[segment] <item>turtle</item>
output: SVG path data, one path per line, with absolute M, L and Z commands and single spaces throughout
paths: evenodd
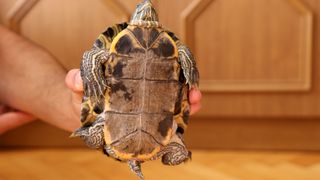
M 80 73 L 83 80 L 84 92 L 81 107 L 81 127 L 73 132 L 72 137 L 79 137 L 91 148 L 101 150 L 105 155 L 122 162 L 127 162 L 130 168 L 140 179 L 144 179 L 141 169 L 141 163 L 161 158 L 163 165 L 178 165 L 191 159 L 191 153 L 186 147 L 183 136 L 188 124 L 190 110 L 188 96 L 190 89 L 199 87 L 199 72 L 197 68 L 195 59 L 189 48 L 172 32 L 164 28 L 159 22 L 157 13 L 150 0 L 143 0 L 137 7 L 129 22 L 120 23 L 107 28 L 104 32 L 100 34 L 94 43 L 92 48 L 84 53 L 80 68 Z

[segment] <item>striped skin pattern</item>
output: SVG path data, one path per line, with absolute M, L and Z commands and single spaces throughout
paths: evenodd
M 104 92 L 106 88 L 106 84 L 102 69 L 98 67 L 107 60 L 108 56 L 106 50 L 93 48 L 92 50 L 84 52 L 83 60 L 81 64 L 80 73 L 83 80 L 84 90 L 83 102 L 81 106 L 81 121 L 83 125 L 88 125 L 94 122 L 98 114 L 103 107 L 104 96 Z
M 102 68 L 99 68 L 102 64 L 106 62 L 108 57 L 108 53 L 106 50 L 102 49 L 93 49 L 85 52 L 83 57 L 84 61 L 82 61 L 81 68 L 81 76 L 84 77 L 83 79 L 85 87 L 84 86 L 85 92 L 85 96 L 90 97 L 94 96 L 97 100 L 98 99 L 102 96 L 103 96 L 106 86 L 106 84 L 103 73 Z M 91 73 L 86 73 L 86 72 L 90 72 Z
M 75 131 L 72 136 L 81 137 L 90 148 L 102 149 L 105 154 L 119 161 L 128 162 L 130 168 L 140 179 L 144 179 L 141 169 L 141 162 L 162 158 L 162 163 L 166 165 L 177 165 L 191 159 L 191 153 L 187 149 L 183 140 L 183 136 L 188 124 L 190 108 L 188 98 L 190 88 L 198 88 L 199 75 L 194 57 L 188 47 L 183 44 L 175 34 L 162 28 L 162 26 L 158 21 L 158 16 L 150 0 L 145 0 L 137 6 L 129 24 L 125 23 L 114 25 L 99 35 L 91 50 L 85 52 L 83 58 L 80 69 L 84 87 L 84 93 L 81 111 L 81 117 L 82 127 Z M 140 116 L 139 123 L 135 123 L 135 114 Z M 132 129 L 138 126 L 141 129 Z M 134 134 L 140 131 L 140 135 Z M 155 101 L 150 104 L 149 100 Z M 142 73 L 142 78 L 138 75 Z M 137 92 L 141 92 L 140 96 Z
M 91 148 L 96 149 L 97 149 L 101 148 L 104 144 L 103 138 L 103 134 L 104 118 L 102 117 L 98 117 L 97 120 L 92 123 L 91 126 L 87 127 L 82 127 L 76 130 L 71 136 L 72 137 L 83 136 L 88 137 L 83 139 L 86 145 Z
M 167 31 L 167 32 L 170 36 L 176 43 L 178 48 L 179 56 L 179 61 L 183 70 L 184 75 L 186 80 L 186 82 L 189 86 L 189 89 L 194 88 L 198 88 L 199 84 L 199 73 L 197 68 L 195 59 L 190 50 L 187 46 L 182 43 L 179 39 L 173 32 Z
M 184 46 L 180 41 L 177 42 L 179 57 L 179 61 L 181 64 L 185 78 L 187 79 L 186 83 L 189 84 L 189 88 L 196 87 L 194 88 L 198 88 L 199 82 L 199 73 L 196 67 L 196 63 L 192 54 L 188 47 Z

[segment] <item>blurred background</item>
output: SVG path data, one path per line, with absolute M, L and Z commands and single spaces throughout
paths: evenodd
M 154 6 L 158 11 L 161 23 L 180 37 L 194 52 L 201 75 L 200 88 L 203 94 L 201 111 L 192 117 L 186 137 L 187 144 L 194 152 L 194 161 L 189 165 L 172 169 L 153 163 L 146 167 L 146 174 L 153 179 L 178 177 L 188 179 L 320 179 L 320 109 L 320 56 L 319 21 L 320 1 L 314 0 L 154 0 Z M 79 68 L 81 58 L 84 51 L 90 48 L 97 35 L 110 25 L 128 20 L 140 0 L 0 0 L 0 22 L 21 35 L 44 47 L 60 60 L 66 69 Z M 27 175 L 36 179 L 43 179 L 47 176 L 38 175 L 39 171 L 50 173 L 54 179 L 71 179 L 78 176 L 65 169 L 78 171 L 87 164 L 99 166 L 93 169 L 91 174 L 82 174 L 81 177 L 91 179 L 119 179 L 132 176 L 126 166 L 104 159 L 101 155 L 86 149 L 81 141 L 68 138 L 69 134 L 53 127 L 40 122 L 35 122 L 0 136 L 0 147 L 7 150 L 0 151 L 0 179 L 24 179 L 25 175 L 12 168 L 17 166 L 25 170 Z M 100 166 L 112 166 L 114 171 L 108 170 Z M 56 166 L 64 161 L 65 165 L 60 169 Z M 29 164 L 40 169 L 31 170 Z M 2 163 L 6 161 L 11 162 L 11 166 Z M 57 168 L 54 174 L 51 168 Z M 113 177 L 106 172 L 113 172 Z

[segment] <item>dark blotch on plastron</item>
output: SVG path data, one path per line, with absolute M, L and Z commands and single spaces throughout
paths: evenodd
M 189 110 L 185 111 L 183 113 L 183 120 L 185 124 L 188 124 L 189 120 L 189 114 L 190 114 Z
M 132 101 L 132 97 L 133 98 L 131 93 L 127 92 L 125 92 L 124 96 L 125 100 L 130 101 Z
M 184 129 L 182 127 L 178 127 L 176 132 L 181 134 L 182 136 L 184 133 Z
M 164 137 L 166 137 L 168 133 L 168 129 L 172 127 L 173 119 L 172 115 L 167 115 L 164 120 L 163 119 L 160 123 L 159 121 L 158 132 Z
M 181 70 L 179 76 L 179 81 L 181 84 L 185 84 L 186 83 L 186 79 L 183 73 L 183 70 Z
M 168 35 L 175 41 L 179 40 L 175 34 L 171 32 L 168 32 Z
M 99 114 L 103 112 L 103 108 L 101 106 L 97 105 L 96 104 L 93 110 L 96 114 Z
M 122 82 L 118 82 L 118 83 L 112 85 L 111 87 L 111 91 L 114 93 L 119 92 L 117 91 L 122 91 L 124 92 L 124 96 L 125 100 L 129 101 L 133 100 L 131 99 L 133 98 L 131 93 L 127 91 L 129 90 L 127 88 Z
M 147 46 L 150 47 L 154 42 L 154 40 L 155 42 L 158 37 L 160 33 L 154 28 L 153 27 L 150 31 L 150 33 Z
M 131 53 L 133 45 L 132 42 L 131 38 L 127 35 L 125 35 L 121 37 L 117 43 L 115 47 L 115 48 L 118 53 L 125 54 L 129 54 L 130 51 Z
M 87 108 L 81 108 L 81 114 L 80 119 L 82 123 L 85 121 L 88 115 L 90 110 Z
M 128 55 L 132 53 L 144 53 L 145 51 L 144 49 L 140 48 L 134 48 L 133 45 L 132 39 L 127 35 L 125 35 L 121 37 L 117 43 L 115 47 L 115 48 L 118 53 Z
M 121 82 L 116 82 L 118 83 L 113 84 L 111 88 L 112 92 L 114 92 L 114 93 L 118 91 L 122 91 L 126 92 L 127 90 L 126 86 Z
M 174 114 L 176 115 L 180 113 L 181 111 L 181 105 L 183 96 L 182 87 L 183 89 L 182 85 L 179 90 L 180 91 L 176 93 L 178 93 L 177 101 L 176 99 Z
M 163 42 L 159 44 L 159 48 L 162 50 L 162 54 L 164 57 L 168 57 L 173 55 L 174 53 L 174 47 L 170 41 L 167 40 L 163 41 Z
M 169 57 L 173 55 L 174 53 L 174 47 L 170 41 L 166 39 L 161 39 L 159 43 L 159 46 L 158 47 L 153 49 L 154 53 L 159 56 L 162 57 Z
M 127 28 L 128 24 L 125 22 L 126 23 L 118 24 L 118 27 L 119 25 L 121 29 L 123 29 Z
M 137 27 L 133 29 L 132 33 L 134 34 L 136 38 L 143 47 L 146 48 L 146 42 L 144 38 L 142 29 Z
M 119 62 L 115 65 L 114 70 L 112 74 L 114 75 L 112 76 L 118 77 L 122 77 L 123 75 L 123 68 L 127 65 L 123 64 L 121 61 Z

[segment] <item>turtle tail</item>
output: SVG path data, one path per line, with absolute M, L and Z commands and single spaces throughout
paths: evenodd
M 134 160 L 130 160 L 129 162 L 128 160 L 128 164 L 132 172 L 133 172 L 141 179 L 139 180 L 144 180 L 144 177 L 141 170 L 141 162 Z

